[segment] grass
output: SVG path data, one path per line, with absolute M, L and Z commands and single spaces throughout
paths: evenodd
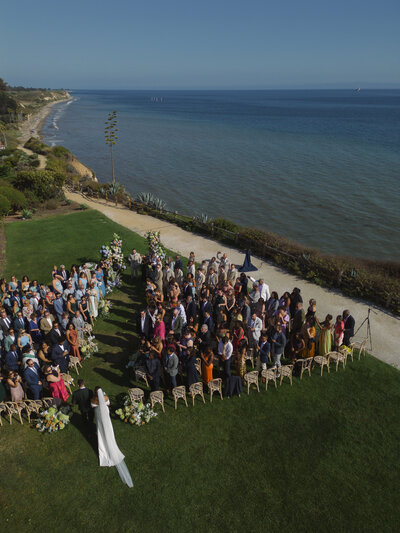
M 141 428 L 128 426 L 115 418 L 114 427 L 117 441 L 125 456 L 136 487 L 130 490 L 121 483 L 115 468 L 97 468 L 96 442 L 86 434 L 78 414 L 74 414 L 71 425 L 60 434 L 42 435 L 24 425 L 3 423 L 0 433 L 2 496 L 0 500 L 3 531 L 46 529 L 51 532 L 100 531 L 114 532 L 197 531 L 201 532 L 276 531 L 394 531 L 400 518 L 397 494 L 400 483 L 399 451 L 400 431 L 398 412 L 400 401 L 399 373 L 393 368 L 367 355 L 359 362 L 349 363 L 346 370 L 320 376 L 316 369 L 312 375 L 275 389 L 271 387 L 239 398 L 209 401 L 204 405 L 198 400 L 193 408 L 180 404 L 176 412 L 168 399 L 165 412 Z M 87 211 L 70 215 L 7 225 L 7 273 L 48 279 L 54 262 L 69 265 L 80 260 L 97 258 L 100 245 L 108 241 L 117 230 L 124 240 L 125 252 L 133 247 L 145 251 L 144 239 L 113 223 L 97 212 Z M 82 374 L 90 388 L 100 384 L 110 397 L 113 411 L 119 406 L 121 395 L 134 383 L 123 368 L 127 358 L 135 346 L 134 321 L 142 300 L 142 287 L 126 282 L 121 290 L 112 295 L 114 306 L 108 318 L 95 324 L 100 350 L 98 355 L 84 362 Z

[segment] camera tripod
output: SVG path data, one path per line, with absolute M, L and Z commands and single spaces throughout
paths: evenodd
M 369 340 L 370 346 L 371 351 L 372 349 L 372 336 L 370 318 L 370 314 L 371 312 L 377 315 L 377 313 L 370 308 L 368 308 L 368 312 L 367 316 L 360 325 L 354 335 L 354 337 L 366 322 L 367 326 L 367 336 L 366 340 Z

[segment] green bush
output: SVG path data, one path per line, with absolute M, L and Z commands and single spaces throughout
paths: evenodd
M 24 194 L 20 191 L 10 186 L 4 186 L 0 188 L 0 194 L 8 199 L 11 205 L 11 210 L 14 212 L 24 209 L 27 205 L 27 200 Z
M 40 170 L 38 171 L 21 171 L 17 173 L 13 180 L 13 185 L 18 189 L 23 191 L 28 190 L 32 191 L 39 200 L 42 201 L 53 198 L 59 198 L 63 197 L 62 187 L 64 184 L 65 178 L 63 175 L 45 170 Z
M 58 208 L 59 204 L 57 200 L 53 198 L 54 199 L 49 199 L 44 205 L 45 208 L 50 210 L 54 210 Z
M 71 159 L 73 157 L 70 151 L 66 148 L 62 146 L 54 146 L 51 150 L 52 154 L 56 157 L 58 158 Z
M 49 155 L 47 154 L 51 153 L 51 148 L 47 145 L 42 142 L 38 139 L 34 137 L 31 137 L 24 145 L 25 148 L 29 149 L 38 154 L 45 155 Z
M 21 217 L 24 219 L 31 219 L 33 215 L 31 211 L 28 209 L 23 209 L 21 213 Z
M 5 216 L 10 212 L 11 208 L 11 204 L 7 197 L 3 196 L 0 193 L 0 215 L 1 217 Z
M 229 220 L 228 220 L 221 217 L 214 219 L 211 221 L 214 225 L 215 227 L 227 230 L 232 232 L 235 233 L 239 230 L 239 226 Z

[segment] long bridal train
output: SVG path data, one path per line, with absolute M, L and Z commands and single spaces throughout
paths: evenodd
M 98 442 L 99 462 L 100 466 L 116 467 L 123 482 L 129 487 L 133 487 L 133 483 L 128 469 L 124 461 L 124 456 L 118 447 L 116 442 L 108 408 L 109 400 L 106 401 L 103 390 L 100 387 L 97 391 L 98 404 L 92 402 L 92 406 L 95 410 Z

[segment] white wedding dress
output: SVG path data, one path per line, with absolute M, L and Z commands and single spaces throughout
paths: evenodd
M 99 405 L 91 403 L 95 411 L 97 430 L 98 443 L 99 461 L 100 466 L 105 466 L 109 467 L 114 466 L 116 467 L 123 482 L 127 484 L 129 488 L 134 486 L 128 469 L 124 461 L 124 456 L 117 446 L 108 407 L 109 401 L 106 402 L 102 389 L 98 389 L 98 397 Z

